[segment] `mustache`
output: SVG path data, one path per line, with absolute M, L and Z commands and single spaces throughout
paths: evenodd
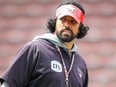
M 66 27 L 62 29 L 62 32 L 66 30 L 71 31 L 69 32 L 73 33 L 70 27 Z

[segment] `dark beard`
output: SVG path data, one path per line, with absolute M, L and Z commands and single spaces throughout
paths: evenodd
M 57 35 L 60 40 L 64 42 L 69 42 L 76 38 L 76 36 L 75 36 L 70 28 L 64 28 L 66 29 L 62 29 L 61 32 L 56 32 Z M 66 30 L 68 30 L 71 34 L 72 35 L 64 34 L 62 33 Z

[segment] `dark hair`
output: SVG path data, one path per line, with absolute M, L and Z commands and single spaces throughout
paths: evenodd
M 89 30 L 89 27 L 84 25 L 81 21 L 79 28 L 79 32 L 77 36 L 77 39 L 81 39 L 82 38 L 86 35 L 88 30 Z M 55 32 L 56 22 L 57 18 L 52 18 L 50 19 L 49 19 L 47 23 L 47 27 L 51 33 L 54 33 Z M 59 6 L 64 5 L 65 5 L 69 4 L 77 6 L 83 13 L 84 15 L 85 13 L 85 12 L 82 6 L 78 3 L 72 1 L 68 1 L 68 2 L 62 4 Z

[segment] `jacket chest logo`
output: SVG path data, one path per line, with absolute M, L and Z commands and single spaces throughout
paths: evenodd
M 57 62 L 59 61 L 54 60 L 52 61 L 51 62 L 51 69 L 56 72 L 62 72 L 62 67 L 61 63 Z

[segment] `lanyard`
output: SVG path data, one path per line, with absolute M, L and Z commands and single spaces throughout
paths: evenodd
M 68 71 L 67 72 L 65 61 L 64 63 L 64 59 L 60 50 L 58 46 L 56 46 L 57 49 L 61 57 L 62 62 L 63 64 L 64 72 L 66 77 L 65 82 L 66 87 L 69 87 L 69 74 L 71 70 L 74 63 L 74 57 L 75 59 L 74 55 L 73 55 L 70 67 Z

